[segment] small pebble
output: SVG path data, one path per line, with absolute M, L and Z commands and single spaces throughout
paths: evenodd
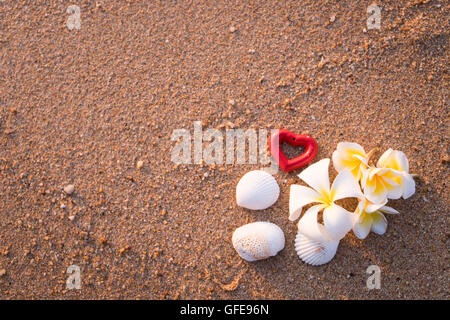
M 66 207 L 67 206 L 63 203 L 61 203 L 60 207 L 61 209 L 65 209 Z
M 231 99 L 228 101 L 231 106 L 235 106 L 236 103 L 235 100 Z
M 119 256 L 126 252 L 130 250 L 131 247 L 128 245 L 126 245 L 126 246 L 120 249 L 119 252 Z
M 330 21 L 331 23 L 335 21 L 336 19 L 336 15 L 332 15 L 330 18 Z
M 236 29 L 234 26 L 231 26 L 229 29 L 230 32 L 233 33 L 237 30 Z
M 70 218 L 68 219 L 72 221 L 76 218 L 74 217 L 76 216 L 72 215 L 67 218 Z
M 75 190 L 74 185 L 66 185 L 68 186 L 64 187 L 64 192 L 69 195 L 71 195 L 74 191 Z
M 5 269 L 1 269 L 0 272 L 0 277 L 4 276 L 6 274 L 6 270 Z
M 141 169 L 142 168 L 144 163 L 142 162 L 144 161 L 140 160 L 138 161 L 136 167 L 137 165 L 137 169 Z

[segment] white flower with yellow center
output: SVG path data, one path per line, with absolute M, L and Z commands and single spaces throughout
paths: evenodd
M 346 142 L 341 142 L 337 144 L 337 149 L 333 152 L 332 159 L 335 169 L 339 172 L 347 168 L 359 182 L 362 175 L 362 171 L 368 166 L 368 162 L 370 155 L 365 152 L 362 146 L 356 143 Z
M 386 231 L 387 227 L 387 220 L 383 213 L 394 214 L 398 214 L 399 212 L 391 207 L 385 206 L 387 200 L 382 203 L 376 204 L 372 203 L 364 198 L 359 203 L 355 211 L 355 218 L 353 228 L 353 234 L 360 239 L 365 239 L 370 232 L 371 231 L 379 235 L 383 235 Z
M 312 188 L 299 185 L 291 185 L 290 191 L 289 210 L 289 218 L 292 222 L 300 216 L 304 206 L 311 203 L 320 203 L 309 208 L 299 222 L 298 227 L 299 232 L 312 240 L 323 241 L 324 238 L 332 240 L 339 240 L 343 238 L 348 231 L 350 231 L 353 225 L 353 213 L 352 213 L 337 205 L 334 202 L 341 199 L 354 197 L 361 198 L 362 194 L 359 185 L 349 170 L 344 169 L 338 174 L 330 189 L 329 175 L 328 171 L 330 159 L 326 158 L 315 163 L 300 173 L 298 177 Z M 317 219 L 318 213 L 323 209 L 323 219 L 324 225 L 318 223 Z
M 363 170 L 363 174 L 361 180 L 361 184 L 364 194 L 367 199 L 373 203 L 382 203 L 386 201 L 386 199 L 399 199 L 402 194 L 402 186 L 397 182 L 401 174 L 393 169 L 387 168 L 382 168 L 370 167 L 367 169 Z
M 377 167 L 382 168 L 388 168 L 400 173 L 398 177 L 394 178 L 394 181 L 401 185 L 402 189 L 402 196 L 405 200 L 415 193 L 415 182 L 413 178 L 409 172 L 409 164 L 408 160 L 406 156 L 403 152 L 396 150 L 390 148 L 381 156 L 377 163 Z

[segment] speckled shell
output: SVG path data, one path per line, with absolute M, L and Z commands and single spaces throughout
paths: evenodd
M 285 247 L 285 239 L 283 231 L 275 224 L 268 222 L 256 222 L 244 225 L 236 229 L 233 234 L 232 239 L 233 246 L 238 253 L 240 257 L 247 261 L 253 261 L 265 259 L 275 255 Z
M 267 172 L 260 170 L 255 170 L 247 173 L 241 178 L 236 187 L 236 200 L 238 205 L 253 210 L 262 210 L 268 208 L 276 202 L 280 193 L 280 189 L 275 179 Z
M 340 241 L 327 241 L 321 242 L 310 239 L 303 235 L 298 233 L 296 237 L 295 244 L 295 249 L 299 257 L 306 263 L 316 266 L 320 265 L 325 264 L 332 260 L 336 253 Z

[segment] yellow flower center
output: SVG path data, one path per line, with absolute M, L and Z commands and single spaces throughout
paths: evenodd
M 323 191 L 322 190 L 321 195 L 317 200 L 317 201 L 326 205 L 329 206 L 333 203 L 333 197 L 331 193 L 327 191 Z

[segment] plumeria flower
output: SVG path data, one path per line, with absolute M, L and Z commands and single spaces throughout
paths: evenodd
M 333 152 L 332 157 L 333 164 L 336 170 L 339 172 L 347 168 L 359 182 L 362 175 L 363 169 L 367 168 L 370 155 L 365 152 L 362 146 L 356 143 L 346 142 L 341 142 L 337 144 L 337 149 Z
M 360 239 L 365 239 L 370 232 L 371 231 L 379 235 L 383 235 L 386 231 L 387 227 L 387 220 L 383 213 L 394 214 L 398 214 L 399 212 L 391 207 L 385 206 L 387 200 L 382 203 L 376 204 L 372 203 L 365 198 L 360 199 L 359 203 L 355 211 L 355 219 L 353 227 L 353 233 Z
M 361 180 L 361 185 L 364 192 L 365 197 L 370 201 L 374 203 L 382 203 L 386 201 L 386 199 L 398 199 L 402 196 L 403 190 L 402 186 L 398 182 L 400 178 L 401 173 L 389 168 L 384 168 L 370 167 L 364 170 Z
M 322 241 L 324 237 L 334 240 L 341 240 L 349 230 L 351 230 L 353 223 L 353 213 L 348 211 L 334 203 L 336 200 L 353 197 L 361 198 L 362 194 L 359 185 L 349 170 L 345 169 L 338 174 L 330 189 L 329 175 L 328 171 L 330 159 L 326 158 L 315 163 L 300 173 L 298 177 L 312 188 L 299 185 L 291 185 L 290 191 L 289 212 L 289 218 L 292 222 L 300 216 L 304 206 L 311 203 L 319 203 L 310 208 L 300 220 L 298 226 L 298 231 L 313 240 Z M 323 209 L 323 226 L 317 222 L 318 213 Z
M 401 174 L 397 177 L 393 180 L 402 186 L 402 196 L 405 200 L 415 193 L 415 182 L 413 178 L 409 172 L 409 165 L 408 160 L 406 156 L 403 152 L 396 150 L 390 148 L 381 156 L 377 163 L 377 167 L 382 168 L 389 168 Z

